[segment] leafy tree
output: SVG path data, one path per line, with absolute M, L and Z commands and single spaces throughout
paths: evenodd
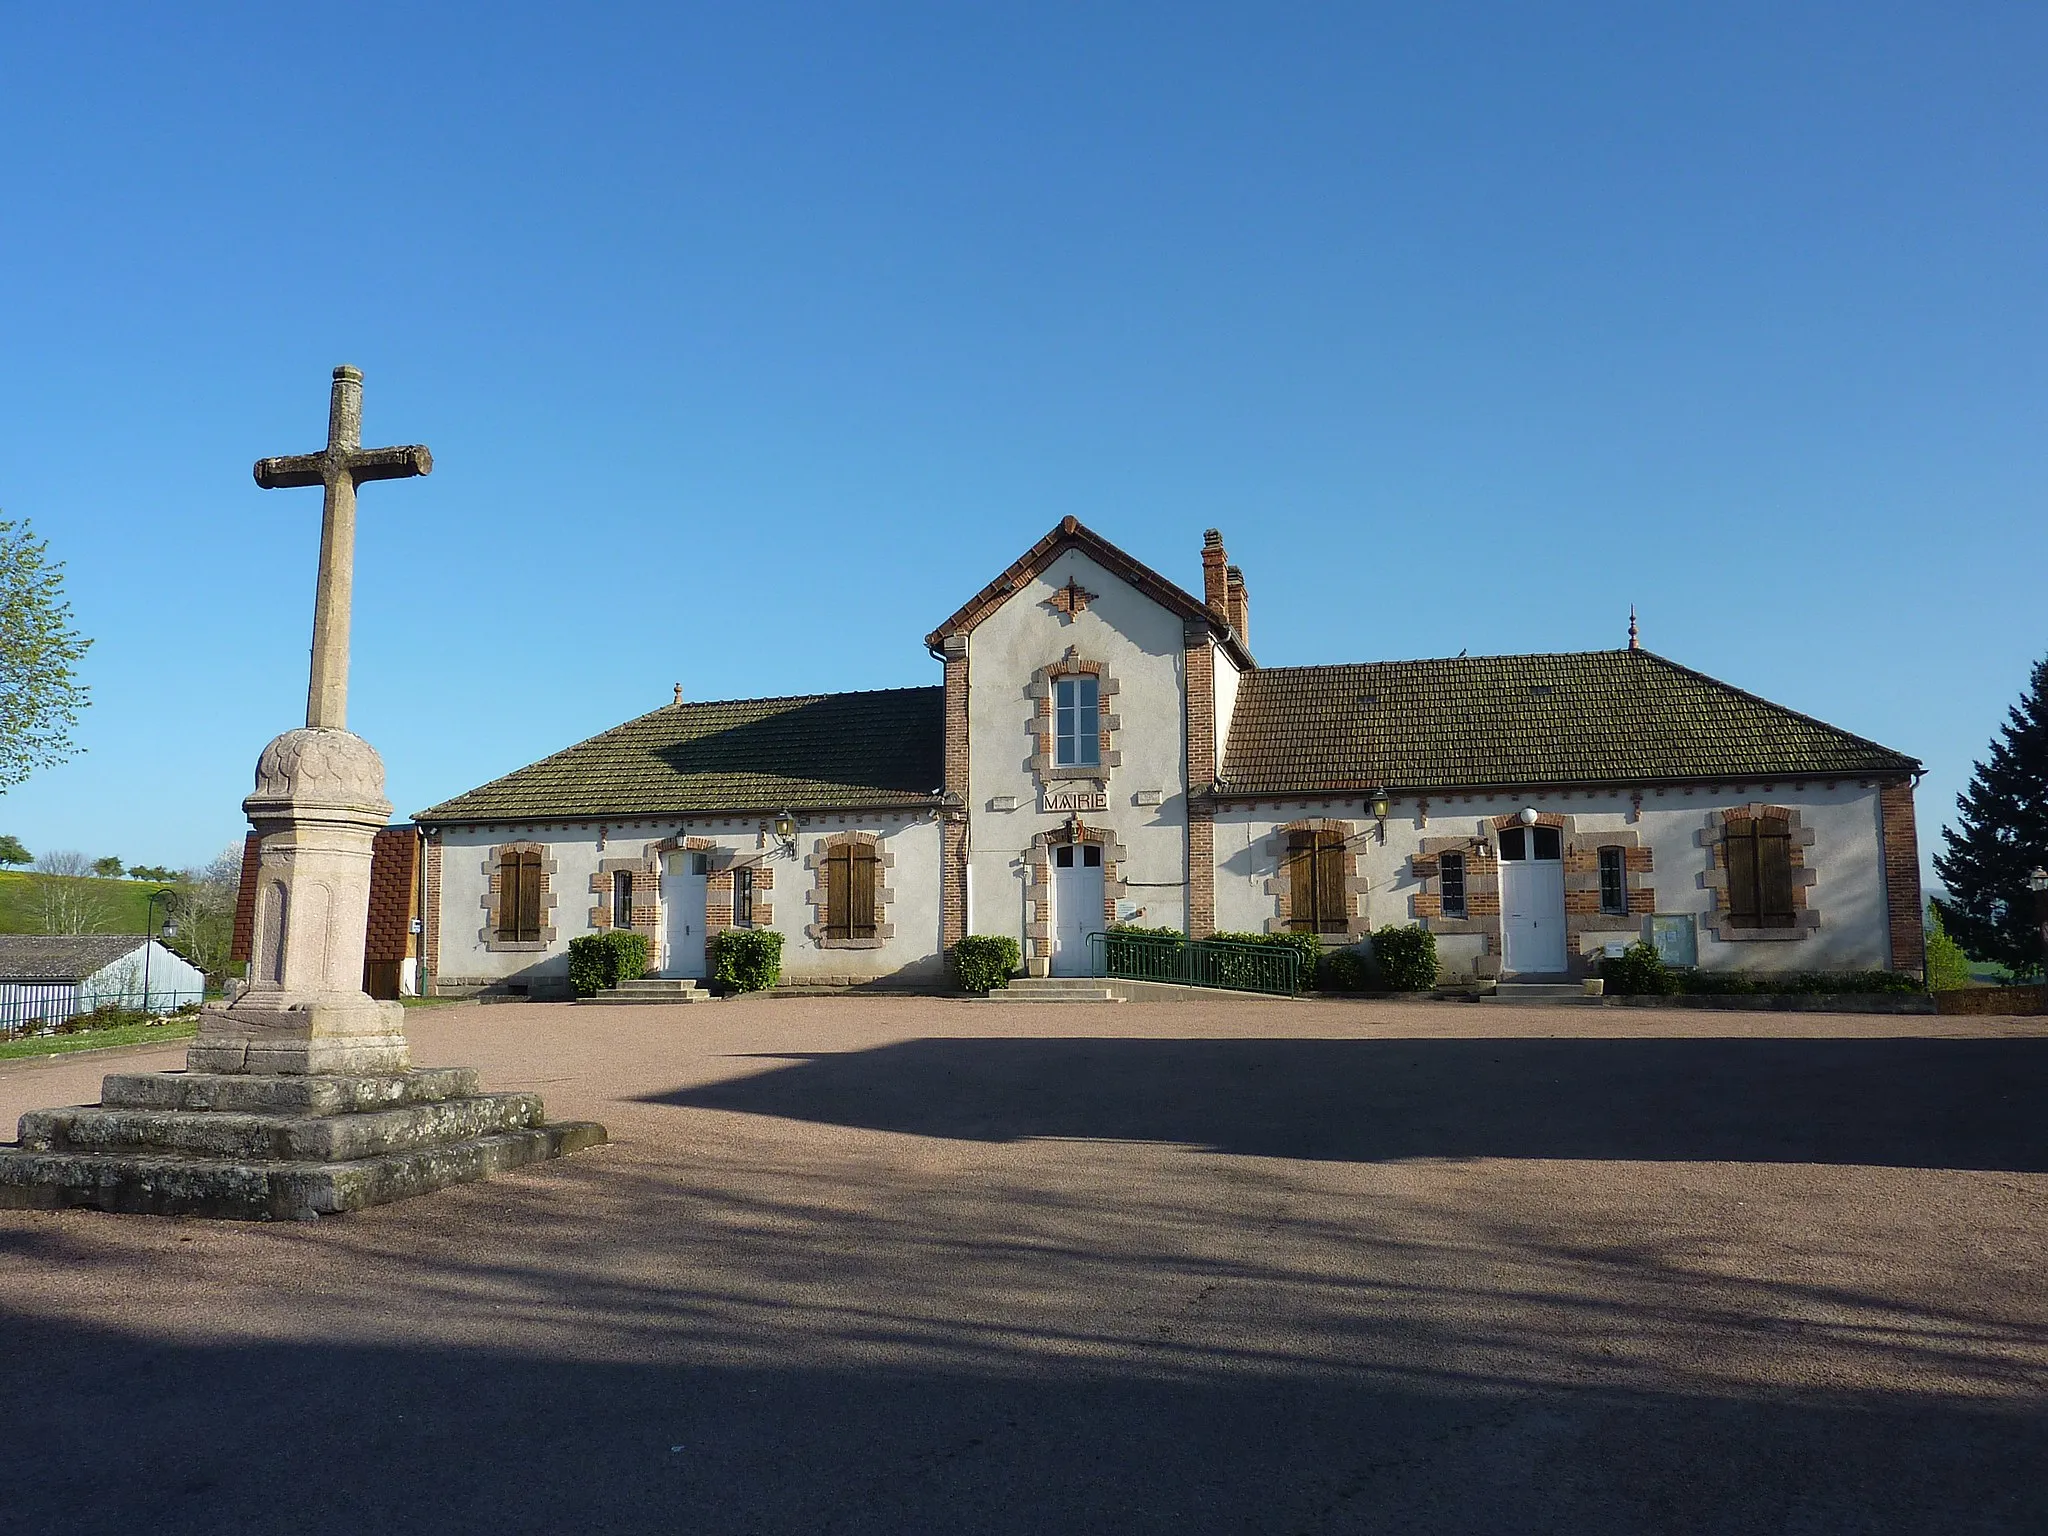
M 22 782 L 35 770 L 65 761 L 78 750 L 69 734 L 90 697 L 73 672 L 91 643 L 70 627 L 71 611 L 63 597 L 62 564 L 47 561 L 47 545 L 34 537 L 28 524 L 0 519 L 0 790 Z
M 92 867 L 94 875 L 101 878 L 116 879 L 121 878 L 125 872 L 122 861 L 116 857 L 109 856 L 94 860 Z
M 1927 983 L 1929 991 L 1959 990 L 1970 986 L 1972 981 L 1969 960 L 1962 949 L 1946 931 L 1938 902 L 1930 898 L 1928 905 L 1928 929 L 1926 937 Z
M 2016 704 L 1958 800 L 1959 824 L 1943 829 L 1944 850 L 1932 862 L 1951 896 L 1935 902 L 1946 930 L 1972 958 L 1997 961 L 2016 974 L 2031 977 L 2042 969 L 2042 947 L 2026 877 L 2036 866 L 2048 865 L 2048 660 L 2034 665 L 2028 688 Z
M 131 866 L 127 870 L 128 877 L 135 880 L 159 883 L 171 883 L 179 878 L 178 873 L 163 866 Z
M 15 866 L 33 863 L 33 857 L 17 836 L 0 836 L 0 865 Z

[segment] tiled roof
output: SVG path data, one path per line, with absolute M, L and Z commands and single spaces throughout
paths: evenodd
M 128 955 L 140 951 L 145 941 L 139 934 L 34 935 L 0 934 L 0 981 L 81 981 Z
M 1394 790 L 1912 772 L 1917 761 L 1639 649 L 1260 669 L 1243 676 L 1222 769 L 1226 794 L 1257 794 L 1382 787 Z
M 936 803 L 943 778 L 943 689 L 931 687 L 811 696 L 680 704 L 659 709 L 418 814 L 421 822 L 502 821 L 669 815 L 726 811 L 772 813 L 785 809 L 920 807 Z

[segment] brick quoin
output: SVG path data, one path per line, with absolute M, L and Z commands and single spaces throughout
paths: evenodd
M 426 834 L 425 849 L 424 901 L 420 989 L 424 995 L 429 993 L 429 981 L 438 974 L 442 872 L 442 839 L 437 831 Z
M 1880 785 L 1879 800 L 1881 836 L 1890 937 L 1891 968 L 1925 974 L 1923 911 L 1913 791 L 1911 781 L 1899 780 Z
M 1207 808 L 1195 806 L 1195 798 L 1213 784 L 1217 771 L 1214 714 L 1214 658 L 1208 635 L 1189 624 L 1184 639 L 1186 766 L 1185 781 L 1188 789 L 1187 864 L 1188 894 L 1187 930 L 1191 938 L 1205 938 L 1215 932 L 1213 813 Z
M 967 884 L 967 844 L 966 801 L 969 788 L 969 673 L 966 635 L 948 635 L 942 643 L 944 658 L 944 788 L 951 806 L 942 823 L 941 870 L 941 947 L 947 950 L 965 936 Z

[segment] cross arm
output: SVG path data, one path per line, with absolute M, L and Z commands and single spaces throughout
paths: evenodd
M 265 489 L 316 486 L 323 484 L 326 462 L 324 453 L 268 458 L 257 461 L 252 469 L 257 486 Z
M 355 451 L 346 462 L 356 482 L 403 478 L 430 474 L 433 467 L 432 455 L 423 444 Z

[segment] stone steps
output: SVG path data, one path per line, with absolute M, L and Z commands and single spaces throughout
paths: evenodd
M 1093 978 L 1027 978 L 1012 978 L 1007 989 L 995 989 L 988 994 L 989 1000 L 1012 1002 L 1053 1003 L 1117 1002 L 1121 1000 L 1105 981 Z
M 1482 1000 L 1511 1004 L 1540 1004 L 1549 1005 L 1597 1001 L 1587 997 L 1582 986 L 1577 983 L 1532 983 L 1502 982 Z
M 617 988 L 604 990 L 580 1002 L 613 1005 L 685 1004 L 716 1001 L 715 996 L 693 979 L 669 978 L 642 978 L 621 983 Z
M 0 1208 L 93 1208 L 122 1212 L 249 1219 L 308 1219 L 390 1201 L 604 1143 L 604 1127 L 586 1122 L 547 1123 L 541 1098 L 531 1093 L 480 1093 L 475 1069 L 449 1068 L 386 1074 L 320 1075 L 195 1072 L 109 1075 L 100 1105 L 30 1111 L 20 1122 L 20 1145 L 0 1148 Z

